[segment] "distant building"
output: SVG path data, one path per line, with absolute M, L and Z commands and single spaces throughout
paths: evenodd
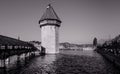
M 33 44 L 40 52 L 41 50 L 41 42 L 37 41 L 29 41 L 29 43 Z
M 47 7 L 46 11 L 45 12 L 39 21 L 41 32 L 41 46 L 45 48 L 46 52 L 47 53 L 51 53 L 49 54 L 53 53 L 51 54 L 59 53 L 59 29 L 61 22 L 61 21 L 54 10 L 52 6 L 49 4 Z
M 74 44 L 66 42 L 64 43 L 60 43 L 60 49 L 63 50 L 93 50 L 93 45 L 91 44 Z

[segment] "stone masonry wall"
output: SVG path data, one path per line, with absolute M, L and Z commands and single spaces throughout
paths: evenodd
M 41 43 L 42 41 L 41 45 L 46 49 L 46 53 L 52 54 L 57 53 L 58 53 L 58 44 L 59 46 L 58 37 L 59 37 L 58 34 L 59 36 L 58 31 L 58 27 L 56 26 L 52 26 L 49 25 L 41 27 Z

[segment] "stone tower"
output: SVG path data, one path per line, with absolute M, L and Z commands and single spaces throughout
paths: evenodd
M 46 53 L 51 54 L 59 53 L 59 29 L 61 22 L 61 21 L 54 10 L 52 6 L 49 4 L 47 7 L 46 11 L 45 12 L 39 21 L 41 32 L 41 44 L 43 48 L 44 46 Z

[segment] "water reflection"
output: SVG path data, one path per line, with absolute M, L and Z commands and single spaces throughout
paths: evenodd
M 74 50 L 76 51 L 68 50 L 62 51 L 64 50 L 60 51 L 60 54 L 52 55 L 41 56 L 34 58 L 33 59 L 28 61 L 26 64 L 26 65 L 20 67 L 22 68 L 15 69 L 15 68 L 10 70 L 8 73 L 9 74 L 17 74 L 15 73 L 20 74 L 120 74 L 120 71 L 116 68 L 110 63 L 100 55 L 97 53 L 93 51 L 78 51 Z M 22 61 L 21 63 L 23 63 Z

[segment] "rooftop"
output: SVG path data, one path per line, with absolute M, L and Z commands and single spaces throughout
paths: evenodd
M 60 18 L 59 18 L 51 5 L 49 4 L 47 7 L 46 11 L 45 12 L 41 18 L 40 21 L 47 20 L 56 20 L 61 22 Z

